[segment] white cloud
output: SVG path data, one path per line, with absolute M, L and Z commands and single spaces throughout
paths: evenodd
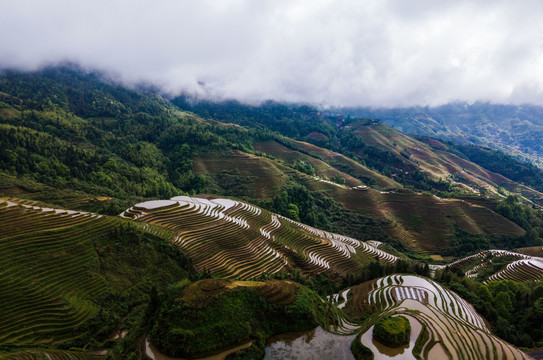
M 466 101 L 483 100 L 496 102 L 543 103 L 543 1 L 413 1 L 395 0 L 385 1 L 279 0 L 129 1 L 99 0 L 91 2 L 64 0 L 0 0 L 0 65 L 32 69 L 47 64 L 68 60 L 117 73 L 127 84 L 142 81 L 155 83 L 172 93 L 187 91 L 209 96 L 236 98 L 247 102 L 270 99 L 344 105 L 394 106 L 399 105 L 435 105 L 454 100 Z

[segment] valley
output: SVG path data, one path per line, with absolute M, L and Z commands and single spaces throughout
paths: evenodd
M 168 358 L 196 358 L 223 353 L 229 359 L 275 358 L 295 353 L 301 359 L 337 340 L 340 358 L 394 358 L 391 354 L 417 359 L 528 359 L 527 349 L 543 345 L 543 232 L 542 193 L 527 180 L 512 179 L 464 156 L 456 145 L 436 139 L 406 135 L 375 119 L 325 115 L 307 105 L 267 103 L 255 107 L 237 103 L 183 102 L 181 98 L 169 99 L 149 90 L 134 90 L 75 67 L 50 67 L 34 73 L 3 71 L 0 76 L 0 304 L 0 359 L 147 359 L 151 347 Z M 373 328 L 401 322 L 404 333 L 409 323 L 408 342 L 398 347 L 385 345 L 374 336 Z

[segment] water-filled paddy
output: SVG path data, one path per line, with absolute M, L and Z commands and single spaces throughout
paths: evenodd
M 373 325 L 362 335 L 361 339 L 362 343 L 374 353 L 374 360 L 384 359 L 382 360 L 391 359 L 406 360 L 415 358 L 412 354 L 413 349 L 417 339 L 422 329 L 422 325 L 417 320 L 410 316 L 403 314 L 403 316 L 409 320 L 411 327 L 411 332 L 410 341 L 408 345 L 393 348 L 382 344 L 373 338 Z
M 277 359 L 308 360 L 312 359 L 325 360 L 349 360 L 354 359 L 349 346 L 356 335 L 351 335 L 345 336 L 332 334 L 319 327 L 315 329 L 305 332 L 288 333 L 275 336 L 269 339 L 265 351 L 265 359 Z

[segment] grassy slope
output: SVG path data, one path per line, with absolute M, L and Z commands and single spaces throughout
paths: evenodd
M 522 193 L 525 197 L 539 203 L 543 201 L 543 194 L 537 191 L 515 182 L 501 175 L 486 170 L 480 166 L 459 157 L 447 151 L 446 145 L 436 140 L 430 140 L 426 143 L 415 139 L 396 130 L 382 123 L 366 126 L 355 125 L 355 133 L 361 136 L 367 144 L 384 148 L 400 156 L 402 151 L 406 150 L 410 153 L 409 163 L 420 170 L 444 179 L 450 176 L 459 178 L 463 178 L 462 183 L 474 188 L 486 188 L 489 193 L 497 195 L 497 187 L 501 186 L 509 191 Z
M 254 144 L 255 149 L 273 156 L 284 161 L 289 164 L 293 164 L 297 160 L 303 160 L 310 163 L 315 169 L 317 176 L 331 178 L 335 175 L 341 175 L 345 180 L 347 185 L 352 187 L 364 184 L 360 179 L 366 177 L 375 180 L 376 184 L 379 188 L 388 189 L 400 188 L 401 185 L 390 179 L 376 172 L 371 170 L 359 163 L 340 154 L 305 142 L 297 141 L 292 142 L 299 146 L 308 153 L 318 154 L 322 159 L 290 149 L 281 144 L 276 141 L 266 141 Z M 344 167 L 349 173 L 340 170 L 332 165 Z
M 389 225 L 384 228 L 390 236 L 401 241 L 407 248 L 419 251 L 432 252 L 438 252 L 450 244 L 451 230 L 451 225 L 455 224 L 468 233 L 477 234 L 490 234 L 511 236 L 515 237 L 524 235 L 525 231 L 517 225 L 486 207 L 466 201 L 451 199 L 440 199 L 428 194 L 422 194 L 407 190 L 388 192 L 381 192 L 371 189 L 364 191 L 350 190 L 305 178 L 306 185 L 311 189 L 330 193 L 334 198 L 349 208 L 360 210 L 375 217 L 389 221 Z
M 483 103 L 468 104 L 464 103 L 453 103 L 433 108 L 423 107 L 389 109 L 344 109 L 346 114 L 358 116 L 377 118 L 403 132 L 452 140 L 459 143 L 465 143 L 484 144 L 537 164 L 541 167 L 542 146 L 540 140 L 543 128 L 541 118 L 542 110 L 540 106 L 525 105 L 520 106 Z
M 74 214 L 63 212 L 56 214 L 52 211 L 14 206 L 8 206 L 5 201 L 0 209 L 0 263 L 1 273 L 0 301 L 3 305 L 0 311 L 0 345 L 6 350 L 39 345 L 64 348 L 89 346 L 93 348 L 103 346 L 112 347 L 104 343 L 117 329 L 126 329 L 137 338 L 135 327 L 143 315 L 152 286 L 159 288 L 187 277 L 191 266 L 178 250 L 161 237 L 167 234 L 161 229 L 137 227 L 122 219 L 83 213 Z
M 324 192 L 348 208 L 361 210 L 376 218 L 391 221 L 386 230 L 390 236 L 403 242 L 406 247 L 416 251 L 436 252 L 449 244 L 452 224 L 456 224 L 464 231 L 475 234 L 491 234 L 513 236 L 521 236 L 526 232 L 517 225 L 490 210 L 494 205 L 477 197 L 472 200 L 439 199 L 429 194 L 422 194 L 409 191 L 378 191 L 371 189 L 364 191 L 357 191 L 327 183 L 321 182 L 273 160 L 235 150 L 231 152 L 207 153 L 205 157 L 200 155 L 194 155 L 194 169 L 197 173 L 220 174 L 236 173 L 246 178 L 248 192 L 235 195 L 253 198 L 268 198 L 276 194 L 281 185 L 289 180 L 287 175 L 302 183 L 312 190 Z M 346 184 L 354 186 L 361 184 L 359 180 L 327 164 L 321 160 L 288 148 L 274 141 L 255 143 L 256 150 L 272 155 L 288 164 L 300 159 L 311 163 L 319 176 L 339 174 L 346 179 Z M 384 186 L 395 189 L 399 184 L 383 176 L 373 172 L 373 176 Z M 362 176 L 367 176 L 368 170 L 360 165 Z M 317 147 L 307 144 L 306 148 L 315 151 Z M 322 153 L 332 153 L 321 148 Z M 353 161 L 342 156 L 343 161 Z
M 219 280 L 203 280 L 188 286 L 180 296 L 169 298 L 161 308 L 159 316 L 151 334 L 152 341 L 166 353 L 174 356 L 193 357 L 234 347 L 252 340 L 254 344 L 242 354 L 236 355 L 249 359 L 263 357 L 265 341 L 271 335 L 288 331 L 308 330 L 325 321 L 326 303 L 310 290 L 304 287 L 288 281 L 250 282 Z
M 268 199 L 276 195 L 280 187 L 288 181 L 288 174 L 296 171 L 277 162 L 264 157 L 255 155 L 238 150 L 230 150 L 232 151 L 208 152 L 204 154 L 194 154 L 193 159 L 193 170 L 195 173 L 202 174 L 214 175 L 218 181 L 225 179 L 237 177 L 241 178 L 243 182 L 243 188 L 249 191 L 238 191 L 238 193 L 228 194 L 240 197 L 248 197 L 254 199 Z
M 204 119 L 177 109 L 169 102 L 153 94 L 132 91 L 105 82 L 98 77 L 69 70 L 51 70 L 36 74 L 15 74 L 0 79 L 0 88 L 4 92 L 0 104 L 0 134 L 9 146 L 3 154 L 4 167 L 0 171 L 0 192 L 53 203 L 63 207 L 116 214 L 142 198 L 169 198 L 183 190 L 238 197 L 248 200 L 269 199 L 277 195 L 282 185 L 300 180 L 313 190 L 327 193 L 350 209 L 360 209 L 380 219 L 390 220 L 387 232 L 410 248 L 428 251 L 448 243 L 451 222 L 471 233 L 488 233 L 495 229 L 498 234 L 521 235 L 522 230 L 492 213 L 452 201 L 439 201 L 428 196 L 384 194 L 372 190 L 356 192 L 316 180 L 289 167 L 295 160 L 305 160 L 314 165 L 319 177 L 340 175 L 350 187 L 371 180 L 378 189 L 390 190 L 401 188 L 398 183 L 344 156 L 310 144 L 285 138 L 293 147 L 289 148 L 275 140 L 278 135 Z M 460 168 L 472 169 L 471 165 L 459 164 L 426 145 L 381 124 L 358 127 L 357 131 L 371 144 L 389 149 L 397 155 L 405 148 L 411 149 L 421 166 L 441 177 Z M 473 171 L 475 182 L 487 175 Z

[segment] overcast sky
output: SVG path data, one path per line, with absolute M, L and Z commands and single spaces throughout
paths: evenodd
M 499 103 L 533 103 L 543 105 L 543 1 L 499 0 L 486 1 L 432 0 L 351 1 L 331 0 L 202 0 L 180 1 L 174 0 L 130 1 L 102 0 L 83 1 L 69 0 L 0 0 L 0 66 L 30 69 L 67 60 L 114 73 L 126 83 L 150 82 L 173 94 L 183 91 L 216 98 L 232 98 L 252 102 L 268 99 L 306 102 L 330 105 L 394 106 L 442 104 L 451 101 L 489 101 Z

